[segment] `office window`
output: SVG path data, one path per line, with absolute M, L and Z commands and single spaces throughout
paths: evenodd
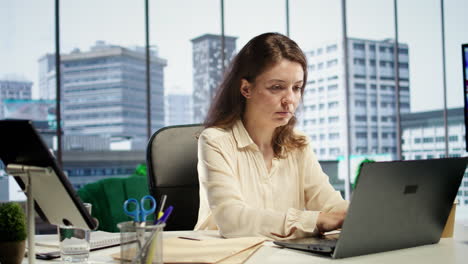
M 367 120 L 367 116 L 365 115 L 359 115 L 355 116 L 355 121 L 360 122 L 365 122 Z
M 330 148 L 329 150 L 329 154 L 332 155 L 340 155 L 340 149 L 338 148 Z
M 356 132 L 356 138 L 367 138 L 367 133 L 365 132 Z
M 337 123 L 339 121 L 339 117 L 337 116 L 332 116 L 328 118 L 328 122 L 331 123 Z
M 354 61 L 354 65 L 365 65 L 365 60 L 360 58 L 354 58 L 353 63 Z
M 332 102 L 328 103 L 328 108 L 331 109 L 339 107 L 338 106 L 338 102 L 334 101 L 336 102 Z
M 366 101 L 364 100 L 355 100 L 355 106 L 358 107 L 365 107 L 366 105 Z
M 333 52 L 337 50 L 337 45 L 335 44 L 331 45 L 330 45 L 326 47 L 326 52 L 329 53 Z
M 409 65 L 408 67 L 408 63 L 404 62 L 404 63 L 399 62 L 401 63 L 398 64 L 400 69 L 408 69 Z
M 338 64 L 338 60 L 336 59 L 331 60 L 327 61 L 327 65 L 328 69 L 330 67 L 332 67 Z
M 360 50 L 364 51 L 365 49 L 365 45 L 362 43 L 353 43 L 353 49 L 356 50 Z
M 434 138 L 430 137 L 424 137 L 423 139 L 423 143 L 430 143 L 434 142 Z
M 366 89 L 366 84 L 362 83 L 355 83 L 354 85 L 355 89 L 364 90 Z
M 334 84 L 335 85 L 330 85 L 326 88 L 328 88 L 328 91 L 333 91 L 338 90 L 338 85 Z
M 329 136 L 329 140 L 335 140 L 339 139 L 339 133 L 330 133 Z
M 408 49 L 399 48 L 398 50 L 399 54 L 406 55 L 408 54 Z

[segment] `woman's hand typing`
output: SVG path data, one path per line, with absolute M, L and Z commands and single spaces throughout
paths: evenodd
M 316 226 L 317 226 L 319 232 L 322 233 L 329 231 L 335 230 L 341 227 L 343 223 L 346 216 L 346 211 L 340 211 L 338 212 L 321 212 L 318 217 Z

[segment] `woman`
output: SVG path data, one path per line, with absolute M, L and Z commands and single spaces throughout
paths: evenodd
M 213 102 L 205 122 L 206 129 L 200 134 L 198 154 L 198 169 L 200 185 L 200 208 L 196 230 L 218 229 L 223 237 L 256 236 L 263 236 L 275 239 L 301 237 L 331 230 L 341 227 L 348 205 L 329 183 L 328 178 L 321 169 L 307 136 L 293 129 L 296 119 L 294 115 L 303 94 L 307 78 L 307 64 L 305 56 L 296 43 L 285 36 L 275 33 L 265 33 L 250 40 L 235 57 Z

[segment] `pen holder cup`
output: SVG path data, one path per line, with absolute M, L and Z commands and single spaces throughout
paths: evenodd
M 120 230 L 121 244 L 121 251 L 120 257 L 121 263 L 142 264 L 156 264 L 163 263 L 163 230 L 165 225 L 164 223 L 156 225 L 150 222 L 147 222 L 143 225 L 132 221 L 119 223 L 117 226 Z

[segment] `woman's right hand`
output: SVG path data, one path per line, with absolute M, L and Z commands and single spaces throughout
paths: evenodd
M 319 232 L 322 233 L 329 231 L 335 230 L 341 227 L 343 223 L 346 216 L 346 211 L 341 211 L 337 212 L 320 212 L 319 216 L 318 216 L 316 225 L 318 229 Z

